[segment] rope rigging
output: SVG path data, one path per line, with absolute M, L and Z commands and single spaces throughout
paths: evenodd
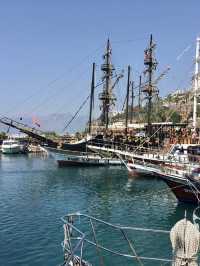
M 89 99 L 90 97 L 90 96 L 89 94 L 80 106 L 73 116 L 63 129 L 64 132 L 72 122 L 77 116 L 82 109 L 85 105 Z
M 89 99 L 90 97 L 90 93 L 86 98 L 81 104 L 78 108 L 74 115 L 72 117 L 63 129 L 63 133 L 65 131 L 74 120 L 85 105 Z M 121 72 L 118 76 L 117 74 L 112 77 L 112 79 L 116 78 L 116 79 L 113 85 L 112 86 L 112 90 L 114 87 L 119 81 L 123 76 L 123 75 Z M 98 82 L 96 86 L 94 86 L 94 90 L 95 89 L 103 84 L 104 84 L 104 80 L 103 82 Z
M 49 81 L 46 85 L 46 86 L 42 87 L 38 87 L 32 94 L 26 97 L 22 100 L 17 103 L 12 107 L 5 112 L 4 115 L 5 115 L 11 112 L 12 111 L 16 110 L 16 109 L 19 105 L 20 107 L 24 104 L 30 101 L 35 96 L 40 95 L 41 90 L 42 90 L 46 87 L 48 91 L 50 88 L 52 91 L 52 85 L 61 80 L 63 80 L 66 74 L 67 73 L 71 73 L 84 64 L 88 58 L 89 59 L 92 55 L 94 55 L 102 49 L 102 45 L 98 47 L 84 57 L 76 64 L 75 64 L 66 71 L 60 75 L 59 75 L 55 78 Z

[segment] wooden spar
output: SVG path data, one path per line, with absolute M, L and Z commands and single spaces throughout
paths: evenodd
M 148 84 L 144 87 L 143 91 L 146 95 L 147 101 L 147 115 L 148 131 L 148 135 L 150 136 L 152 132 L 151 132 L 152 127 L 151 126 L 152 120 L 151 122 L 152 114 L 152 99 L 155 94 L 158 91 L 155 89 L 155 85 L 153 83 L 153 73 L 157 66 L 157 61 L 154 56 L 155 44 L 154 42 L 153 44 L 153 38 L 151 33 L 150 38 L 149 46 L 145 51 L 144 64 L 146 68 L 144 72 L 146 74 L 147 72 L 148 76 Z
M 127 87 L 126 102 L 126 112 L 125 127 L 125 133 L 127 139 L 128 127 L 128 113 L 129 101 L 129 97 L 130 81 L 130 72 L 131 68 L 129 64 L 128 69 L 128 74 L 127 83 Z
M 104 62 L 101 66 L 101 70 L 103 71 L 103 75 L 102 79 L 104 83 L 103 90 L 103 92 L 99 94 L 99 99 L 102 103 L 101 107 L 102 111 L 101 118 L 101 122 L 102 126 L 105 126 L 105 131 L 109 130 L 108 129 L 109 121 L 109 112 L 111 107 L 114 103 L 116 100 L 116 99 L 112 92 L 113 87 L 111 83 L 111 80 L 113 76 L 114 67 L 111 62 L 111 56 L 112 52 L 111 51 L 111 47 L 109 39 L 107 41 L 106 51 L 103 57 L 104 58 Z
M 91 90 L 90 97 L 90 107 L 89 118 L 89 122 L 88 133 L 91 134 L 91 130 L 92 118 L 92 112 L 94 104 L 94 97 L 95 81 L 95 63 L 93 63 L 92 72 Z
M 148 99 L 148 111 L 147 118 L 148 116 L 147 120 L 148 118 L 147 124 L 148 122 L 148 130 L 150 135 L 151 133 L 151 119 L 152 103 L 152 66 L 151 68 L 152 62 L 152 48 L 151 48 L 153 43 L 152 36 L 152 35 L 151 33 L 150 40 L 150 46 L 149 53 L 150 53 L 149 55 L 150 63 L 148 71 L 149 75 L 149 81 L 148 88 L 149 86 L 148 94 L 149 92 Z
M 107 98 L 105 102 L 104 108 L 105 112 L 104 117 L 105 115 L 105 124 L 106 130 L 108 129 L 109 119 L 109 106 L 110 108 L 109 103 L 110 103 L 108 95 L 109 95 L 110 84 L 111 82 L 110 67 L 109 69 L 110 63 L 110 42 L 108 38 L 107 45 L 107 50 L 106 63 L 108 68 L 107 69 L 107 73 L 108 73 L 105 78 L 106 82 L 106 85 L 105 90 Z
M 132 80 L 131 85 L 131 95 L 132 93 L 131 98 L 131 117 L 130 122 L 132 125 L 133 121 L 133 115 L 134 101 L 134 83 Z
M 139 88 L 138 101 L 138 107 L 140 110 L 141 106 L 141 87 L 142 81 L 142 77 L 140 74 L 139 81 Z

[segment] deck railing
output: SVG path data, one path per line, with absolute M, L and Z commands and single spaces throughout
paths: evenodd
M 139 256 L 135 248 L 134 242 L 128 235 L 134 232 L 140 232 L 166 235 L 168 238 L 170 231 L 159 229 L 153 229 L 136 227 L 132 227 L 116 225 L 104 221 L 96 218 L 89 215 L 78 213 L 72 213 L 74 214 L 69 214 L 62 218 L 62 220 L 64 223 L 64 240 L 62 244 L 64 252 L 64 257 L 65 261 L 63 265 L 67 266 L 72 265 L 88 266 L 91 264 L 84 259 L 87 255 L 87 251 L 85 247 L 93 247 L 96 249 L 98 256 L 98 260 L 102 266 L 104 265 L 102 253 L 103 252 L 133 260 L 133 264 L 134 266 L 136 261 L 139 265 L 143 265 L 143 261 L 148 261 L 155 262 L 164 263 L 164 265 L 168 265 L 172 262 L 172 258 L 162 258 L 143 256 Z M 97 226 L 103 225 L 108 230 L 115 230 L 121 235 L 120 239 L 122 239 L 121 247 L 125 247 L 125 244 L 131 253 L 125 253 L 121 251 L 114 249 L 114 245 L 112 245 L 112 248 L 106 247 L 101 240 L 101 245 L 99 241 L 100 240 L 97 228 Z M 83 231 L 78 227 L 82 227 L 81 224 L 89 229 L 89 231 Z

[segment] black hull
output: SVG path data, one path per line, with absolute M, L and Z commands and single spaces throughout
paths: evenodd
M 86 145 L 89 143 L 87 142 L 82 142 L 84 143 L 72 144 L 66 143 L 62 145 L 61 149 L 65 150 L 74 151 L 85 152 L 86 150 Z
M 64 160 L 58 160 L 57 162 L 59 167 L 76 167 L 74 166 L 83 167 L 101 167 L 106 165 L 104 164 L 95 163 L 85 162 L 81 162 L 69 160 L 70 161 Z
M 199 205 L 200 193 L 197 192 L 200 191 L 200 183 L 192 179 L 188 178 L 188 182 L 187 179 L 185 179 L 179 180 L 170 176 L 161 176 L 162 178 L 170 188 L 175 195 L 177 199 L 181 202 L 188 203 L 192 204 Z M 194 187 L 198 188 L 196 189 L 196 191 Z
M 87 152 L 92 152 L 91 150 L 87 149 L 87 145 L 88 145 L 92 143 L 97 143 L 99 145 L 103 144 L 102 136 L 100 135 L 98 135 L 92 139 L 88 140 L 84 140 L 83 142 L 79 143 L 64 143 L 62 144 L 61 149 L 71 151 L 86 152 L 86 148 L 87 150 Z
M 72 159 L 66 160 L 68 159 L 61 159 L 57 160 L 58 166 L 61 167 L 75 166 L 82 167 L 98 167 L 115 166 L 120 166 L 122 165 L 121 161 L 114 160 L 107 158 L 109 159 L 98 159 L 94 158 L 96 159 L 86 159 L 80 160 Z

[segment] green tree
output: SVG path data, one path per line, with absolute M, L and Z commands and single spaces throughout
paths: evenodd
M 6 133 L 4 132 L 0 132 L 0 139 L 3 140 L 7 138 Z

